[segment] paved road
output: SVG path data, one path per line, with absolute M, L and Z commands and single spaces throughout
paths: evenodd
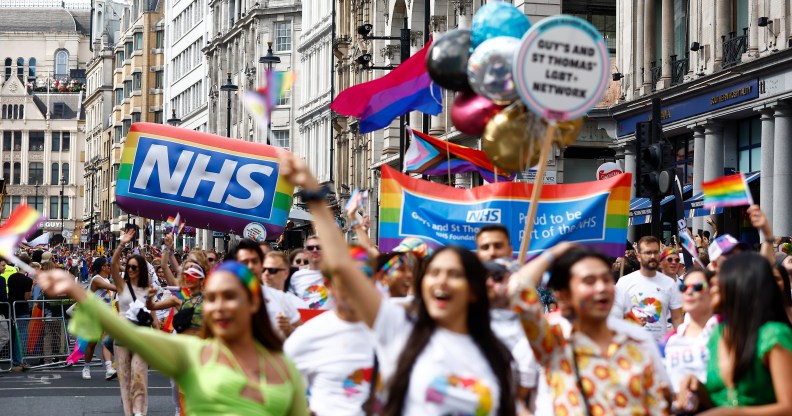
M 9 416 L 24 415 L 48 416 L 73 415 L 123 415 L 117 380 L 104 381 L 104 369 L 98 365 L 92 367 L 92 380 L 82 380 L 81 375 L 82 364 L 69 368 L 57 368 L 42 370 L 34 370 L 21 373 L 0 373 L 0 414 Z M 169 381 L 158 373 L 149 371 L 149 416 L 171 416 L 174 412 Z

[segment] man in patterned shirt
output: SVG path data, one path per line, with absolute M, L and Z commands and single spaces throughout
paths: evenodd
M 643 350 L 641 342 L 621 328 L 609 328 L 607 321 L 614 299 L 615 285 L 608 258 L 593 250 L 565 243 L 547 250 L 511 277 L 509 290 L 513 306 L 517 310 L 537 359 L 546 371 L 555 415 L 656 414 L 668 414 L 669 389 L 655 370 L 658 357 Z M 566 338 L 560 326 L 550 325 L 546 319 L 535 287 L 548 269 L 551 277 L 548 284 L 558 295 L 559 300 L 571 306 L 574 313 L 571 319 L 572 333 Z

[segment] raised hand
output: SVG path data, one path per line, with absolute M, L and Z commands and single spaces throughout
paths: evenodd
M 130 229 L 125 232 L 125 233 L 121 235 L 120 239 L 122 244 L 126 244 L 134 240 L 135 231 L 134 229 Z
M 318 182 L 303 159 L 287 151 L 278 148 L 278 155 L 280 159 L 280 174 L 289 182 L 297 186 L 310 189 L 315 189 L 319 187 Z
M 49 271 L 42 271 L 37 274 L 35 278 L 38 285 L 48 296 L 57 297 L 65 294 L 69 297 L 79 301 L 83 300 L 86 296 L 86 292 L 80 285 L 76 283 L 73 276 L 69 273 L 62 269 L 53 269 Z

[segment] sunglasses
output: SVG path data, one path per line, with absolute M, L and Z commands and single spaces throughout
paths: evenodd
M 683 293 L 687 292 L 688 288 L 692 288 L 694 293 L 701 292 L 705 289 L 708 288 L 708 284 L 704 282 L 692 284 L 685 284 L 684 282 L 680 282 L 678 286 L 681 293 Z
M 287 270 L 283 268 L 264 268 L 263 270 L 268 273 L 271 274 L 275 274 L 281 271 Z
M 216 262 L 216 259 L 211 257 L 207 257 L 207 262 L 212 263 Z
M 320 246 L 318 245 L 308 245 L 305 247 L 306 251 L 320 251 Z
M 665 260 L 670 263 L 680 263 L 680 259 L 678 258 L 671 258 L 669 257 L 665 259 Z
M 127 269 L 131 271 L 136 271 L 138 270 L 138 266 L 136 265 L 127 265 Z
M 298 265 L 307 265 L 309 264 L 309 260 L 307 259 L 295 259 L 294 262 L 295 263 Z

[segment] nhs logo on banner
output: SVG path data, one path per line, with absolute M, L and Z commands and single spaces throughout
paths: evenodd
M 278 178 L 278 164 L 273 161 L 263 160 L 191 145 L 183 142 L 171 141 L 148 137 L 141 133 L 131 168 L 127 193 L 132 196 L 215 212 L 256 217 L 260 219 L 270 219 Z
M 488 209 L 471 210 L 467 212 L 466 222 L 471 223 L 501 223 L 501 209 L 496 209 L 486 208 Z

